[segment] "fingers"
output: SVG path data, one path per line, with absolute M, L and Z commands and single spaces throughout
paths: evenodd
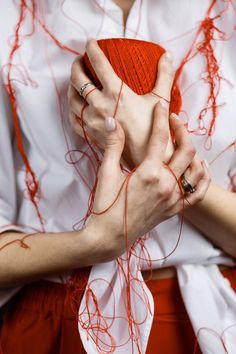
M 82 98 L 74 87 L 70 84 L 68 90 L 68 99 L 70 110 L 72 110 L 75 115 L 81 118 L 81 113 L 83 108 L 86 104 L 86 103 L 83 98 Z
M 78 117 L 73 113 L 75 112 L 70 111 L 69 116 L 69 120 L 74 131 L 79 135 L 85 139 L 85 135 L 84 133 L 85 125 L 84 125 L 84 130 L 82 127 Z
M 196 153 L 196 151 L 188 133 L 183 124 L 179 121 L 177 116 L 172 113 L 169 120 L 171 129 L 172 129 L 174 134 L 177 147 L 173 154 L 169 164 L 170 167 L 175 174 L 175 176 L 179 179 L 182 174 L 184 174 L 187 169 L 190 165 Z
M 200 160 L 197 156 L 195 156 L 192 161 L 189 167 L 185 172 L 184 175 L 187 181 L 194 187 L 196 186 L 203 177 L 204 175 L 204 169 L 202 164 Z
M 105 120 L 105 128 L 108 134 L 107 135 L 105 143 L 105 150 L 103 162 L 102 164 L 103 168 L 104 168 L 108 169 L 108 173 L 111 173 L 112 169 L 117 167 L 120 168 L 120 163 L 121 157 L 124 147 L 125 137 L 124 132 L 121 126 L 118 121 L 111 117 L 107 117 Z
M 110 63 L 103 52 L 98 45 L 96 40 L 91 40 L 87 42 L 86 50 L 87 54 L 94 69 L 97 75 L 97 76 L 102 84 L 103 88 L 108 89 L 112 87 L 114 87 L 116 90 L 119 89 L 120 84 L 120 80 L 117 76 L 112 67 Z
M 199 181 L 195 186 L 195 192 L 190 195 L 187 197 L 186 206 L 190 206 L 195 204 L 203 200 L 209 187 L 211 180 L 210 176 L 209 171 L 204 161 L 201 161 L 202 168 L 203 174 L 202 178 Z
M 164 160 L 169 137 L 169 133 L 168 110 L 168 105 L 164 100 L 160 100 L 156 105 L 154 109 L 154 114 L 152 131 L 147 150 L 147 153 L 145 159 L 147 161 L 151 161 L 157 168 L 161 167 Z
M 78 93 L 79 96 L 82 97 L 79 95 L 79 91 L 83 85 L 87 83 L 92 82 L 90 78 L 86 75 L 84 69 L 81 59 L 77 58 L 76 59 L 72 65 L 71 74 L 71 83 Z M 98 90 L 93 90 L 95 86 L 91 86 L 86 87 L 83 93 L 83 97 L 87 96 L 86 97 L 86 100 L 89 104 L 102 99 L 102 95 L 100 91 L 97 89 Z M 87 94 L 92 90 L 91 94 Z
M 173 83 L 175 71 L 174 70 L 171 54 L 169 52 L 165 52 L 161 57 L 158 63 L 157 77 L 155 85 L 153 89 L 153 92 L 169 101 L 170 101 L 171 90 Z

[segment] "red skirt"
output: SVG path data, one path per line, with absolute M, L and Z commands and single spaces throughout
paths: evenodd
M 72 309 L 70 301 L 66 301 L 67 297 L 66 287 L 64 285 L 45 281 L 40 281 L 26 286 L 11 300 L 9 308 L 4 317 L 4 324 L 0 333 L 1 354 L 82 354 L 86 353 L 81 342 L 78 330 L 76 316 Z M 195 340 L 195 336 L 183 303 L 176 278 L 151 280 L 147 284 L 151 291 L 154 297 L 155 307 L 154 320 L 150 336 L 146 354 L 192 354 L 194 350 Z M 236 268 L 222 271 L 225 277 L 227 277 L 236 292 Z M 83 294 L 83 288 L 77 294 L 77 301 L 79 302 Z M 201 352 L 198 347 L 196 354 L 200 354 Z

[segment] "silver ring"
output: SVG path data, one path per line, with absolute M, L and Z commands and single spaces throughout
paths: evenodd
M 80 96 L 84 98 L 83 95 L 84 92 L 87 87 L 91 85 L 94 86 L 91 82 L 87 82 L 89 83 L 85 83 L 79 90 L 79 92 Z
M 181 184 L 184 191 L 184 192 L 189 193 L 193 193 L 195 192 L 195 188 L 188 182 L 184 176 L 183 174 L 181 177 Z

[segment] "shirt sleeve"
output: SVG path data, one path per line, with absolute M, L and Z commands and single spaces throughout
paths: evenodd
M 12 146 L 13 140 L 13 123 L 11 115 L 11 111 L 7 93 L 3 85 L 2 81 L 0 81 L 0 233 L 10 230 L 23 231 L 22 229 L 13 224 L 15 224 L 17 213 L 16 188 L 16 181 L 14 163 L 13 150 Z
M 12 146 L 13 140 L 13 125 L 10 106 L 7 93 L 1 80 L 0 83 L 0 239 L 1 237 L 1 233 L 7 231 L 25 231 L 15 224 L 17 215 L 16 180 L 15 174 L 13 150 Z M 20 288 L 13 288 L 9 289 L 0 289 L 0 307 L 6 303 L 18 290 Z

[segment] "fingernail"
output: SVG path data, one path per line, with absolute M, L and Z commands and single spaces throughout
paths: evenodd
M 105 120 L 105 129 L 109 132 L 111 132 L 115 130 L 116 128 L 116 122 L 114 118 L 112 117 L 106 117 Z
M 179 120 L 179 116 L 177 114 L 173 113 L 171 113 L 170 117 L 171 115 L 171 117 L 176 119 Z
M 167 51 L 166 51 L 164 55 L 165 60 L 169 62 L 172 62 L 173 61 L 173 57 L 171 52 Z
M 209 164 L 207 160 L 205 159 L 203 160 L 207 168 L 209 168 Z
M 163 109 L 167 109 L 168 106 L 166 101 L 162 99 L 160 99 L 159 103 Z

